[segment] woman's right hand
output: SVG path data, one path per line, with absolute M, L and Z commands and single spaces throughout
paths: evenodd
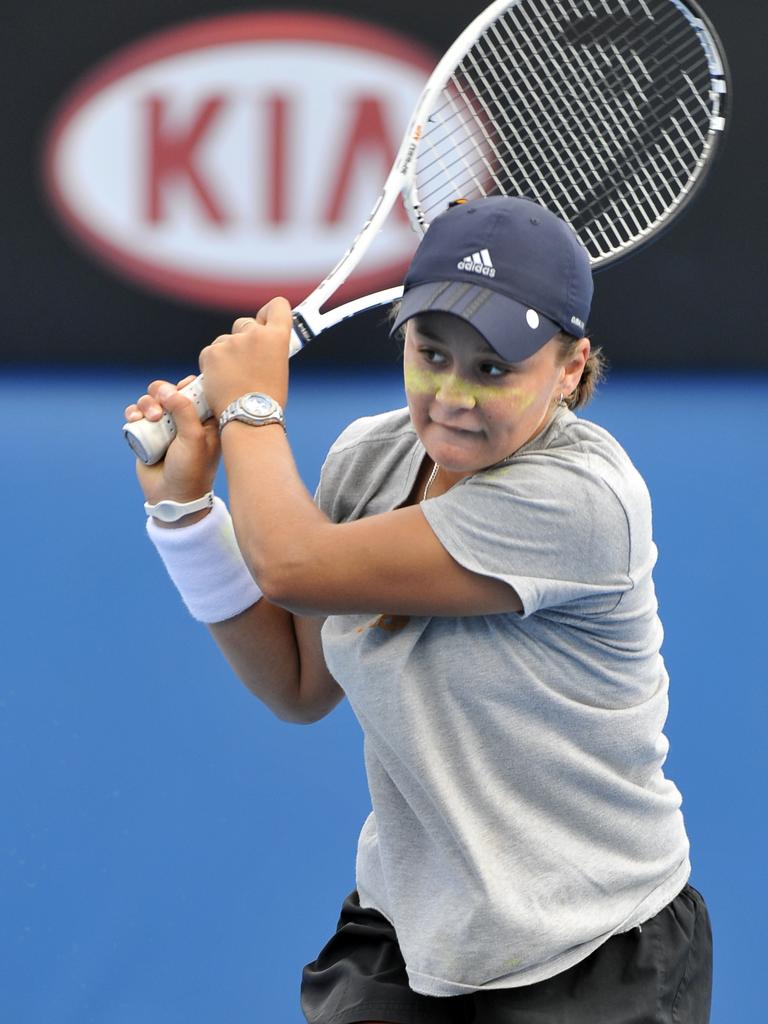
M 212 489 L 220 455 L 220 446 L 217 421 L 213 417 L 201 423 L 193 404 L 178 391 L 195 379 L 192 375 L 174 384 L 158 379 L 149 385 L 147 393 L 125 409 L 125 417 L 128 422 L 135 422 L 143 417 L 151 421 L 159 421 L 166 411 L 174 417 L 178 434 L 170 445 L 164 459 L 154 465 L 148 466 L 137 460 L 137 476 L 147 501 L 152 504 L 168 499 L 181 502 L 191 501 L 201 497 Z

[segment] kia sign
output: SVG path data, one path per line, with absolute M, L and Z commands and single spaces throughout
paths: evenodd
M 46 188 L 62 220 L 95 254 L 125 275 L 171 296 L 228 309 L 248 309 L 279 292 L 296 304 L 328 273 L 362 226 L 390 168 L 414 105 L 434 62 L 429 53 L 398 34 L 352 20 L 324 15 L 261 13 L 201 20 L 155 35 L 113 56 L 83 81 L 61 107 L 48 134 L 45 152 Z M 416 242 L 400 208 L 389 219 L 359 273 L 339 293 L 340 300 L 396 284 Z

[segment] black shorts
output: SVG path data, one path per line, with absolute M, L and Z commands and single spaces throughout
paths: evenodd
M 527 986 L 448 997 L 427 997 L 411 991 L 394 929 L 378 911 L 361 909 L 356 891 L 345 900 L 336 933 L 313 963 L 304 968 L 301 997 L 303 1011 L 309 1024 L 351 1024 L 367 1020 L 395 1024 L 708 1024 L 710 1008 L 712 967 L 712 940 L 708 913 L 702 896 L 688 885 L 669 905 L 639 928 L 612 937 L 583 961 L 550 979 Z

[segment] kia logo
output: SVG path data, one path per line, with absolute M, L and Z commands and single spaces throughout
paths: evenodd
M 323 15 L 260 13 L 201 20 L 152 36 L 112 56 L 77 86 L 56 114 L 45 142 L 45 186 L 62 221 L 94 254 L 130 278 L 174 297 L 230 309 L 248 309 L 279 292 L 296 304 L 328 273 L 362 226 L 392 164 L 413 107 L 435 60 L 428 52 L 396 33 L 349 19 Z M 342 300 L 397 283 L 416 242 L 399 208 L 390 218 L 361 269 L 337 295 Z

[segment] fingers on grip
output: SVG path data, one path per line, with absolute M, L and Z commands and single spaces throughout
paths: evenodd
M 143 419 L 152 424 L 160 424 L 173 406 L 173 416 L 178 415 L 184 405 L 189 405 L 189 401 L 181 403 L 177 401 L 177 396 L 181 387 L 188 386 L 195 381 L 194 375 L 190 375 L 177 385 L 161 380 L 153 381 L 148 387 L 147 393 L 125 409 L 125 417 L 129 422 L 136 423 Z
M 259 324 L 270 324 L 282 328 L 291 327 L 292 323 L 292 310 L 290 304 L 286 298 L 278 296 L 272 299 L 258 311 L 256 319 Z
M 137 410 L 140 414 L 140 416 L 151 421 L 156 421 L 162 418 L 164 411 L 156 399 L 150 394 L 145 394 L 138 399 L 134 406 L 128 408 Z

